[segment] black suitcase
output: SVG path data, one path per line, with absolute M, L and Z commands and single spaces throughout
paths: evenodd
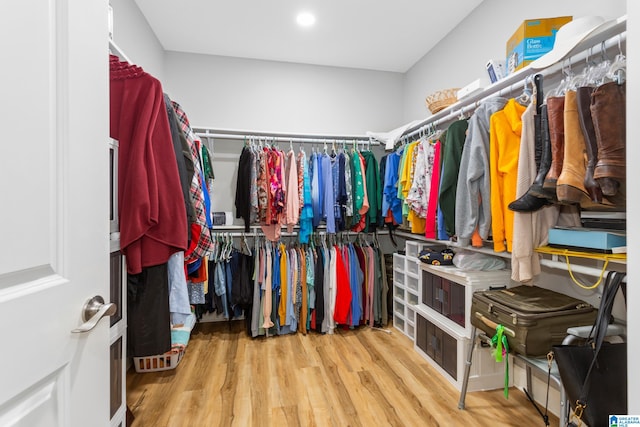
M 473 293 L 471 311 L 470 315 L 472 324 L 490 336 L 494 336 L 497 323 L 504 326 L 510 351 L 528 356 L 542 356 L 547 354 L 551 349 L 553 345 L 561 344 L 566 335 L 567 328 L 575 326 L 593 325 L 598 311 L 592 306 L 584 301 L 540 287 L 522 285 L 507 289 L 480 291 Z

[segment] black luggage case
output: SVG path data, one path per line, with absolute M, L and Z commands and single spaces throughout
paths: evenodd
M 551 349 L 553 345 L 561 344 L 566 335 L 567 328 L 575 326 L 593 325 L 598 311 L 589 304 L 581 300 L 559 293 L 539 287 L 523 285 L 507 289 L 480 291 L 474 293 L 472 299 L 471 316 L 471 323 L 490 336 L 494 335 L 497 324 L 504 325 L 510 351 L 528 356 L 542 356 L 547 354 Z

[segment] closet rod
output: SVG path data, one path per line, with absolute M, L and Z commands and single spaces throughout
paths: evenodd
M 247 236 L 253 235 L 257 233 L 263 234 L 259 225 L 250 225 L 251 231 L 247 232 L 244 231 L 244 225 L 223 225 L 221 226 L 214 226 L 210 228 L 210 232 L 219 234 L 234 233 L 238 235 L 243 234 Z M 377 232 L 378 235 L 388 234 L 388 230 L 384 229 L 380 229 L 375 231 L 371 231 L 367 233 L 363 232 L 357 232 L 349 230 L 339 231 L 333 234 L 345 233 L 354 234 L 374 234 Z M 326 226 L 320 226 L 313 233 L 326 234 Z M 294 232 L 288 234 L 295 235 L 299 227 L 297 224 L 294 228 Z M 286 226 L 282 226 L 282 234 L 286 233 Z
M 607 30 L 587 38 L 578 44 L 574 50 L 582 49 L 578 53 L 571 56 L 562 61 L 542 70 L 537 70 L 527 67 L 516 72 L 493 84 L 486 90 L 480 93 L 461 100 L 406 130 L 400 138 L 410 138 L 431 127 L 437 126 L 451 121 L 465 114 L 473 111 L 483 102 L 493 97 L 510 95 L 517 90 L 521 90 L 524 86 L 526 77 L 536 74 L 541 74 L 546 77 L 561 73 L 565 64 L 575 65 L 589 57 L 599 55 L 599 45 L 603 44 L 605 50 L 617 47 L 619 43 L 626 41 L 626 15 L 613 26 Z
M 113 53 L 115 54 L 123 60 L 129 63 L 129 64 L 133 64 L 132 63 L 127 56 L 122 50 L 119 46 L 117 46 L 115 42 L 111 39 L 109 39 L 109 50 Z
M 219 231 L 213 231 L 212 229 L 212 234 L 215 239 L 216 235 L 224 236 L 228 235 L 232 237 L 254 237 L 258 236 L 260 237 L 264 237 L 264 234 L 261 232 L 239 232 L 235 231 L 231 232 Z M 374 233 L 369 233 L 349 231 L 345 230 L 346 231 L 339 231 L 335 233 L 328 233 L 325 231 L 317 231 L 312 233 L 311 235 L 315 234 L 320 235 L 332 235 L 334 236 L 342 234 L 346 234 L 350 236 L 354 236 L 362 234 L 366 236 Z M 298 231 L 288 232 L 282 231 L 280 235 L 281 238 L 291 237 L 295 237 L 298 235 Z
M 194 132 L 199 136 L 203 138 L 212 138 L 241 140 L 255 138 L 264 138 L 281 142 L 329 143 L 340 143 L 344 142 L 353 143 L 370 143 L 377 146 L 379 142 L 370 140 L 368 137 L 360 135 L 299 134 L 287 133 L 239 130 L 223 129 L 217 129 L 198 127 L 194 127 Z

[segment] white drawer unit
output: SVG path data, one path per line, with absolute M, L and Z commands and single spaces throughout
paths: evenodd
M 393 326 L 404 334 L 405 332 L 405 311 L 404 307 L 405 293 L 405 277 L 404 273 L 405 261 L 405 256 L 394 252 L 393 257 L 393 315 Z
M 404 332 L 413 342 L 415 338 L 415 306 L 405 305 L 405 325 Z
M 405 243 L 405 250 L 407 258 L 417 259 L 419 254 L 425 247 L 434 245 L 424 242 L 415 241 L 407 240 Z
M 486 271 L 463 271 L 454 266 L 434 266 L 424 263 L 420 263 L 421 273 L 419 277 L 419 306 L 427 313 L 439 318 L 441 322 L 458 335 L 470 339 L 472 327 L 469 316 L 471 308 L 472 296 L 475 291 L 492 287 L 508 286 L 510 279 L 510 270 Z
M 457 389 L 461 390 L 464 379 L 464 371 L 470 338 L 460 334 L 449 327 L 447 323 L 441 321 L 441 316 L 435 316 L 416 306 L 415 313 L 415 350 L 421 355 Z M 468 385 L 468 391 L 475 391 L 496 389 L 504 387 L 504 363 L 496 363 L 491 354 L 491 348 L 477 345 L 473 357 Z M 509 356 L 509 362 L 513 367 L 512 356 Z M 510 387 L 513 381 L 510 376 Z
M 413 341 L 415 334 L 415 308 L 419 303 L 419 278 L 417 260 L 395 253 L 393 256 L 393 325 Z M 412 264 L 414 267 L 407 267 Z
M 414 276 L 409 273 L 405 274 L 405 287 L 406 291 L 416 296 L 416 301 L 411 303 L 415 305 L 418 304 L 419 290 L 419 276 Z
M 405 270 L 406 274 L 413 277 L 418 278 L 420 271 L 419 263 L 422 262 L 415 258 L 406 257 L 405 262 Z

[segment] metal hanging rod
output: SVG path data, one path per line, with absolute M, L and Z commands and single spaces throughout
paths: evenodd
M 299 134 L 275 132 L 252 131 L 244 130 L 218 129 L 202 127 L 194 127 L 194 132 L 202 138 L 213 138 L 239 140 L 261 139 L 269 141 L 286 142 L 317 143 L 365 143 L 373 145 L 378 145 L 378 141 L 373 141 L 368 137 L 360 135 L 341 135 L 319 134 Z
M 587 58 L 596 54 L 600 49 L 605 50 L 618 47 L 621 42 L 626 40 L 626 16 L 622 16 L 615 25 L 604 31 L 587 38 L 578 44 L 573 50 L 575 54 L 543 70 L 538 70 L 527 67 L 516 72 L 493 84 L 485 90 L 475 95 L 470 96 L 459 101 L 406 130 L 400 138 L 410 138 L 423 132 L 454 120 L 465 114 L 472 112 L 484 101 L 494 97 L 506 97 L 523 88 L 527 77 L 536 74 L 541 74 L 546 77 L 560 74 L 567 63 L 576 65 Z
M 109 50 L 113 53 L 115 54 L 123 60 L 131 64 L 133 64 L 132 63 L 127 56 L 120 47 L 117 46 L 115 42 L 111 39 L 109 39 Z

